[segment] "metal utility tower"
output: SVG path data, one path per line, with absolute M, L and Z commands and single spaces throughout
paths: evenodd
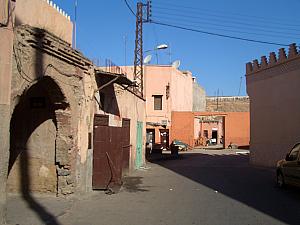
M 142 2 L 138 2 L 137 4 L 136 23 L 136 36 L 135 43 L 134 64 L 134 80 L 136 81 L 136 85 L 137 85 L 134 89 L 135 93 L 142 97 L 143 97 L 143 23 L 146 22 L 150 22 L 151 10 L 151 1 L 147 1 L 147 4 L 143 4 Z M 144 18 L 144 10 L 146 10 L 146 18 Z

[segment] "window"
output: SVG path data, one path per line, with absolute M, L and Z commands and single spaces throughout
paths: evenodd
M 162 110 L 162 95 L 153 95 L 154 99 L 154 110 Z
M 299 151 L 300 149 L 300 144 L 297 144 L 292 150 L 289 155 L 289 160 L 292 161 L 297 160 Z
M 208 130 L 204 130 L 204 137 L 208 138 Z

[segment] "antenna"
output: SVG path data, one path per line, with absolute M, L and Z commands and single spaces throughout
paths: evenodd
M 172 67 L 176 68 L 177 69 L 178 69 L 181 63 L 180 60 L 177 60 L 172 63 Z
M 73 30 L 74 34 L 74 49 L 78 48 L 77 47 L 77 7 L 78 3 L 77 0 L 75 0 L 75 9 L 74 7 L 75 12 L 73 13 L 75 13 L 74 24 L 74 32 Z
M 243 77 L 241 75 L 240 79 L 240 83 L 239 87 L 238 96 L 240 96 L 240 94 L 242 82 Z

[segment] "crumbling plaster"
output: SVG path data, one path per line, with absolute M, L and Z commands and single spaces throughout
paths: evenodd
M 62 149 L 56 152 L 56 158 L 60 160 L 59 164 L 63 165 L 60 169 L 71 171 L 63 174 L 70 174 L 71 179 L 64 175 L 60 183 L 63 187 L 60 191 L 61 194 L 69 194 L 74 192 L 76 188 L 81 191 L 86 191 L 86 166 L 88 135 L 88 131 L 92 129 L 91 124 L 91 115 L 90 110 L 92 106 L 93 92 L 95 82 L 93 82 L 93 67 L 90 61 L 86 59 L 78 52 L 70 48 L 68 44 L 45 31 L 27 26 L 22 26 L 17 28 L 15 32 L 13 70 L 12 89 L 11 102 L 12 100 L 11 115 L 21 96 L 31 87 L 45 77 L 50 77 L 57 85 L 63 94 L 65 102 L 55 103 L 68 105 L 65 110 L 56 110 L 57 121 L 58 143 Z M 53 100 L 55 101 L 55 95 Z

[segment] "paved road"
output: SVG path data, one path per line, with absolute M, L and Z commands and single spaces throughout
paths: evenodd
M 124 186 L 119 193 L 112 195 L 106 195 L 102 192 L 95 192 L 83 198 L 69 202 L 57 202 L 52 199 L 39 198 L 39 203 L 44 206 L 46 211 L 56 217 L 54 225 L 161 225 L 190 225 L 194 224 L 209 225 L 220 225 L 225 224 L 232 225 L 255 224 L 300 224 L 300 189 L 292 188 L 283 191 L 275 187 L 273 170 L 250 167 L 248 163 L 248 154 L 241 153 L 237 154 L 231 151 L 204 151 L 198 150 L 182 154 L 178 159 L 166 157 L 162 160 L 147 164 L 150 168 L 134 172 L 134 176 L 126 178 Z M 34 213 L 19 204 L 17 198 L 11 198 L 9 206 L 9 223 L 24 225 L 31 224 L 38 225 L 37 220 L 34 222 Z M 46 222 L 45 216 L 39 216 Z M 18 204 L 18 210 L 15 209 Z

